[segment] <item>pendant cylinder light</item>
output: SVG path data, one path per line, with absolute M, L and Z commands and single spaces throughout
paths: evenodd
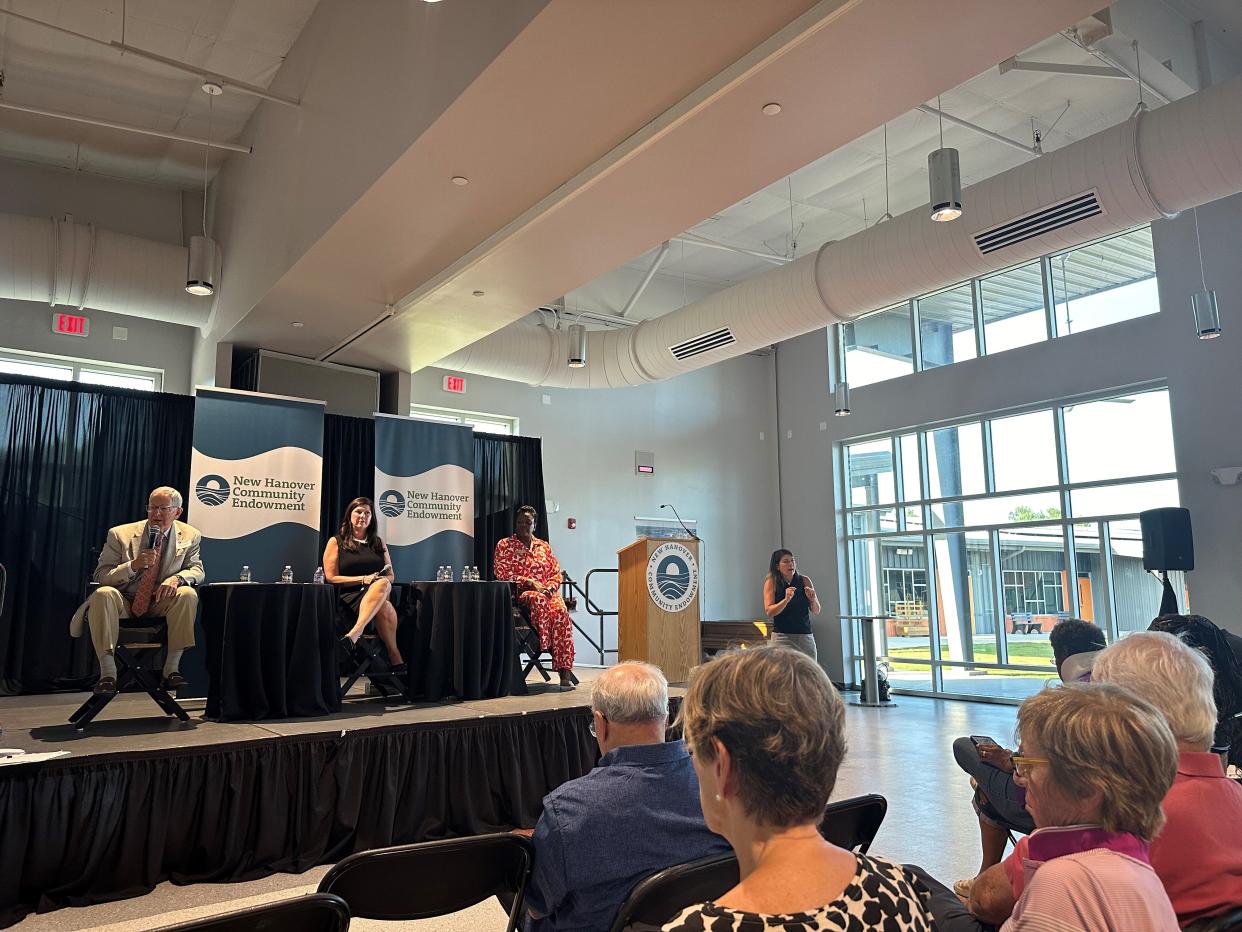
M 212 238 L 196 235 L 191 238 L 187 272 L 186 291 L 193 295 L 208 296 L 214 294 L 216 278 L 216 244 Z
M 568 327 L 568 342 L 569 348 L 567 364 L 571 368 L 584 368 L 587 363 L 587 335 L 585 326 L 581 324 L 573 324 Z
M 1216 295 L 1214 290 L 1208 289 L 1192 294 L 1191 300 L 1195 321 L 1197 335 L 1199 339 L 1204 340 L 1214 339 L 1220 336 L 1222 331 Z
M 835 416 L 842 417 L 850 415 L 850 390 L 847 382 L 838 382 L 835 391 Z
M 956 219 L 963 214 L 961 185 L 958 150 L 952 148 L 940 148 L 931 152 L 928 157 L 928 164 L 930 195 L 930 216 L 933 221 L 944 222 Z

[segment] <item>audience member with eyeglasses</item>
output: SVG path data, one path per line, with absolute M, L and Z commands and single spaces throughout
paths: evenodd
M 100 677 L 93 691 L 97 694 L 116 694 L 117 672 L 114 654 L 121 618 L 165 617 L 167 625 L 167 653 L 163 671 L 163 686 L 171 692 L 188 685 L 178 668 L 184 650 L 194 646 L 194 622 L 197 609 L 196 587 L 206 578 L 200 554 L 200 533 L 192 527 L 176 520 L 182 513 L 182 495 L 175 489 L 165 486 L 154 489 L 149 496 L 146 519 L 110 528 L 92 578 L 100 585 L 75 612 L 70 623 L 70 635 L 78 638 L 87 627 L 100 665 Z

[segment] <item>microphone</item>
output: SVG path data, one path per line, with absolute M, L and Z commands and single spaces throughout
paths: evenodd
M 659 506 L 662 509 L 668 508 L 672 511 L 682 529 L 692 538 L 696 540 L 700 539 L 696 532 L 690 529 L 680 517 L 675 508 L 672 504 L 666 503 Z
M 161 534 L 161 530 L 157 525 L 149 524 L 148 527 L 148 536 L 147 549 L 155 549 L 159 538 Z

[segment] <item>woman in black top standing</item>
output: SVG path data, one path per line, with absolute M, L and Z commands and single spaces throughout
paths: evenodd
M 348 504 L 337 535 L 328 540 L 323 557 L 325 580 L 337 586 L 338 598 L 356 617 L 354 624 L 341 639 L 351 650 L 371 620 L 375 620 L 377 633 L 386 647 L 392 672 L 399 674 L 406 673 L 406 666 L 396 642 L 397 613 L 390 600 L 392 568 L 386 545 L 377 533 L 377 524 L 371 499 L 359 496 Z
M 817 660 L 817 652 L 810 622 L 810 614 L 818 615 L 821 609 L 811 578 L 798 574 L 794 556 L 790 550 L 779 549 L 773 552 L 763 591 L 765 613 L 773 622 L 772 641 L 786 644 Z

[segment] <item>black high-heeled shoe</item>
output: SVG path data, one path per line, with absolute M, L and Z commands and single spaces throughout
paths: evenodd
M 338 640 L 338 643 L 345 652 L 347 656 L 353 658 L 356 648 L 356 643 L 346 635 L 342 635 Z

